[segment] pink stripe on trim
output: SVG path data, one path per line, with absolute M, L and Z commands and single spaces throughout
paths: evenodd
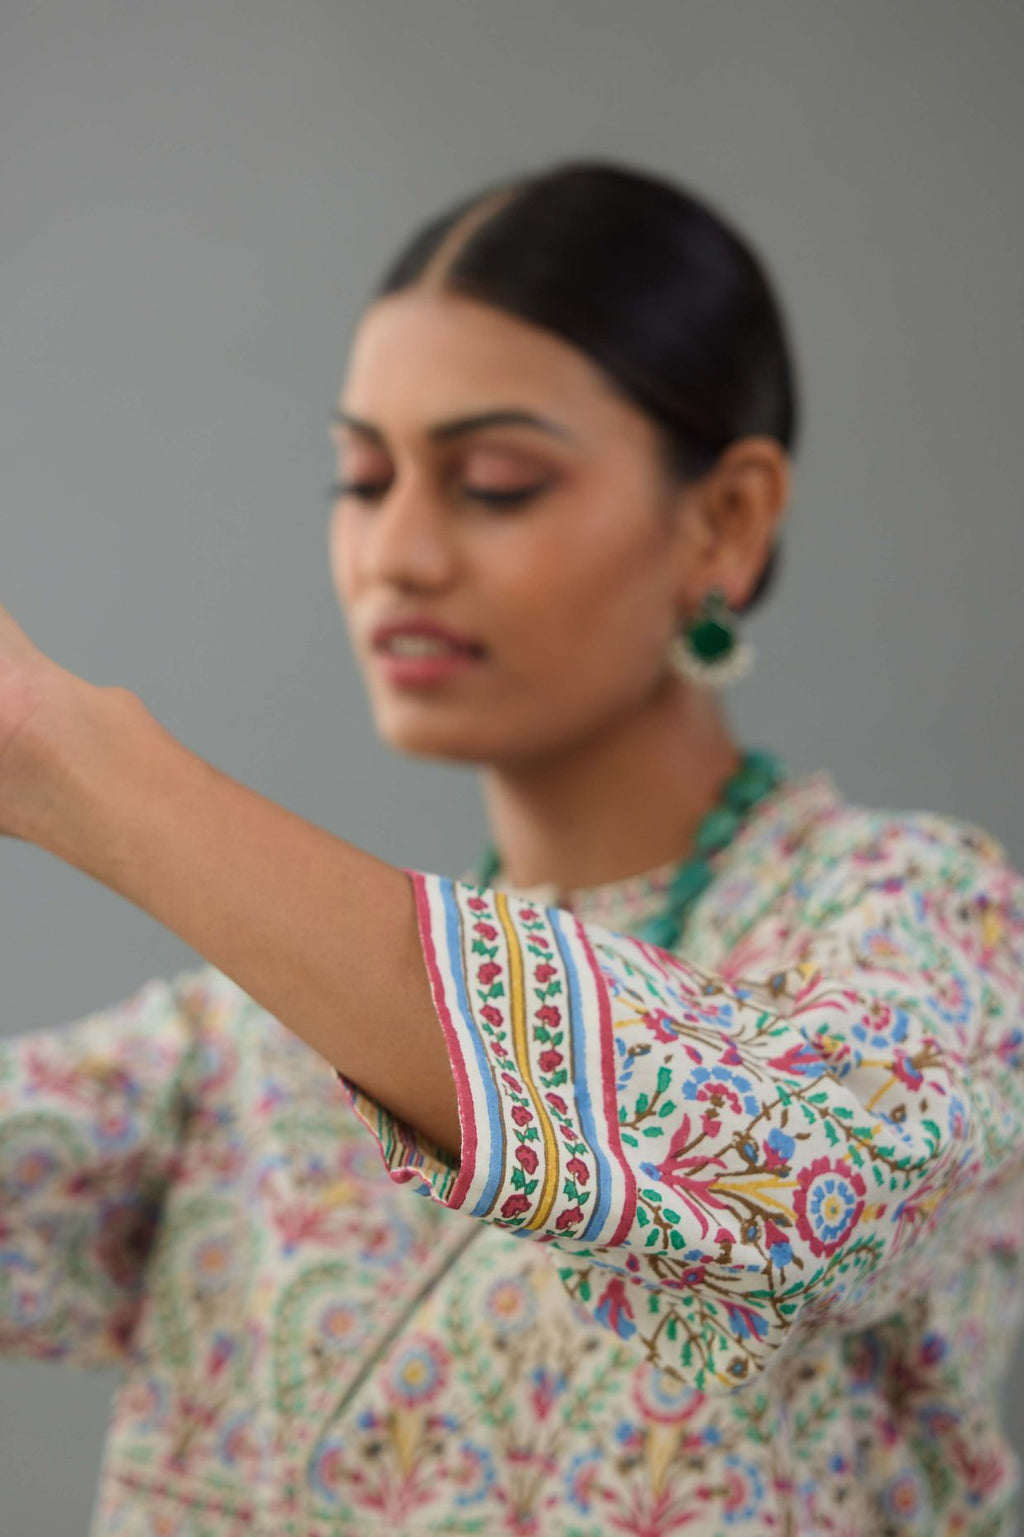
M 637 1191 L 634 1173 L 625 1155 L 620 1137 L 618 1117 L 618 1101 L 615 1086 L 615 1058 L 609 992 L 594 951 L 587 936 L 585 926 L 581 920 L 575 919 L 577 936 L 597 985 L 599 1000 L 599 1037 L 601 1052 L 601 1080 L 608 1146 L 623 1172 L 625 1183 L 623 1215 L 611 1238 L 605 1241 L 614 1246 L 622 1243 L 634 1223 L 637 1204 Z
M 459 1171 L 450 1195 L 444 1204 L 454 1210 L 464 1201 L 474 1173 L 478 1139 L 472 1096 L 459 1039 L 446 1004 L 444 987 L 436 957 L 427 887 L 427 876 L 422 872 L 402 867 L 412 881 L 421 943 L 431 986 L 433 1001 L 444 1032 L 456 1088 L 461 1140 Z

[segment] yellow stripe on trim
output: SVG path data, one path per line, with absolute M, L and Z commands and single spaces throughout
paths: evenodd
M 540 1099 L 540 1094 L 532 1076 L 528 1052 L 525 985 L 523 956 L 518 933 L 509 915 L 507 896 L 498 890 L 494 894 L 499 918 L 505 935 L 510 960 L 509 971 L 510 999 L 513 1048 L 519 1073 L 525 1081 L 539 1119 L 544 1152 L 544 1182 L 536 1211 L 524 1226 L 529 1229 L 541 1228 L 550 1214 L 555 1198 L 559 1176 L 558 1146 L 550 1118 Z

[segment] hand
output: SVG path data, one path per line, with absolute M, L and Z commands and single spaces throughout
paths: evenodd
M 78 773 L 93 760 L 101 737 L 102 702 L 107 695 L 128 693 L 94 686 L 60 666 L 36 647 L 2 604 L 0 604 L 0 835 L 26 840 L 48 848 L 60 842 L 58 826 L 63 807 L 72 810 L 70 790 Z

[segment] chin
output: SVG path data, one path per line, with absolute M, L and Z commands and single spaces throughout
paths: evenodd
M 454 722 L 404 719 L 397 718 L 400 712 L 387 711 L 376 714 L 375 725 L 379 739 L 395 751 L 404 755 L 450 761 L 478 763 L 488 756 L 477 734 L 469 727 L 460 730 Z
M 494 708 L 469 707 L 456 701 L 437 698 L 398 698 L 374 692 L 370 697 L 371 713 L 378 738 L 398 753 L 416 757 L 477 765 L 527 765 L 573 745 L 581 733 L 581 727 L 556 705 L 543 710 L 536 705 L 533 709 L 494 704 Z

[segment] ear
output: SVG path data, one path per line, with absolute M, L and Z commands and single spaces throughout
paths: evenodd
M 765 436 L 750 436 L 737 440 L 726 448 L 707 475 L 690 487 L 690 514 L 694 531 L 686 580 L 688 602 L 693 605 L 711 588 L 722 588 L 731 607 L 741 608 L 755 587 L 772 550 L 791 490 L 790 460 L 784 448 L 775 439 Z

